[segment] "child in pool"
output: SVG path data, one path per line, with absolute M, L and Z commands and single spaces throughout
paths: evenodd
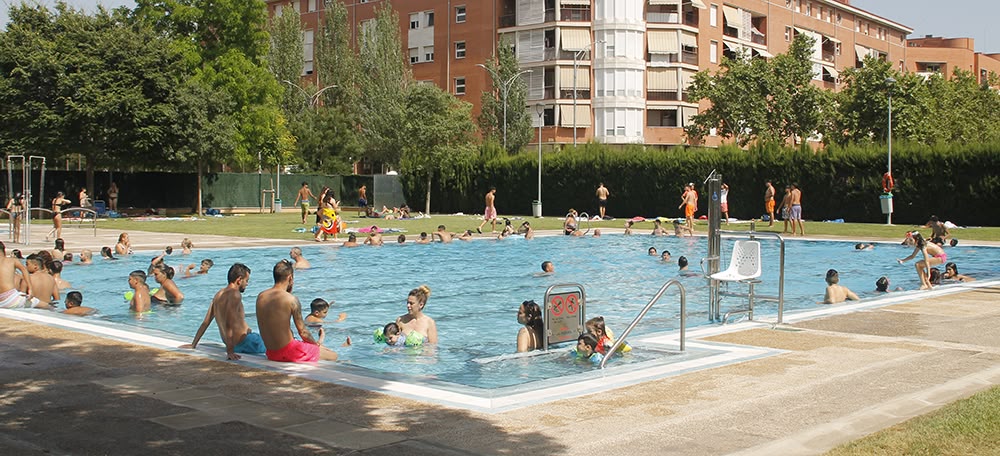
M 318 331 L 323 328 L 323 324 L 325 323 L 325 319 L 329 312 L 329 310 L 333 301 L 328 302 L 321 298 L 315 298 L 310 304 L 310 313 L 305 319 L 306 326 L 308 327 L 313 334 L 314 338 L 318 336 Z M 346 313 L 340 313 L 337 322 L 344 321 L 347 317 Z
M 588 332 L 592 334 L 597 338 L 598 342 L 596 349 L 597 352 L 603 355 L 614 345 L 615 341 L 613 338 L 613 334 L 610 329 L 606 328 L 603 316 L 598 316 L 588 320 L 585 325 Z M 632 348 L 627 344 L 623 344 L 619 351 L 623 353 L 631 352 Z
M 589 333 L 579 335 L 577 345 L 575 349 L 571 351 L 572 355 L 578 360 L 587 361 L 593 364 L 600 364 L 604 357 L 602 354 L 597 352 L 598 340 L 593 334 Z
M 398 324 L 394 322 L 390 322 L 382 328 L 375 331 L 374 338 L 376 342 L 383 342 L 390 346 L 401 347 L 408 346 L 412 347 L 422 345 L 425 338 L 416 332 L 404 333 Z

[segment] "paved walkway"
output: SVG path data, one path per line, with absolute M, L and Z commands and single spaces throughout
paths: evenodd
M 408 455 L 503 454 L 701 455 L 734 453 L 768 455 L 820 454 L 837 445 L 929 411 L 1000 383 L 1000 306 L 996 305 L 1000 287 L 987 288 L 775 327 L 761 327 L 706 338 L 715 341 L 786 350 L 785 354 L 635 385 L 599 395 L 563 400 L 495 415 L 448 408 L 289 376 L 223 360 L 211 360 L 0 318 L 0 454 L 145 454 L 404 454 Z

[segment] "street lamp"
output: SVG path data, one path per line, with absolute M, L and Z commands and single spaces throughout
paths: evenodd
M 891 179 L 892 165 L 892 106 L 891 102 L 892 98 L 892 91 L 896 82 L 894 78 L 889 77 L 884 80 L 887 85 L 888 99 L 888 152 L 887 173 L 889 178 Z M 891 198 L 887 213 L 887 225 L 892 225 L 892 213 Z
M 500 88 L 501 92 L 503 108 L 503 145 L 505 152 L 507 149 L 507 100 L 510 88 L 515 80 L 522 75 L 527 73 L 531 73 L 534 70 L 525 70 L 521 71 L 509 79 L 505 81 L 500 80 L 499 74 L 493 69 L 483 64 L 479 64 L 475 65 L 484 69 L 489 73 L 495 82 L 499 80 L 501 84 Z
M 578 60 L 583 53 L 588 51 L 596 44 L 606 42 L 603 40 L 598 40 L 590 44 L 581 49 L 574 54 L 573 67 L 573 145 L 577 146 L 577 76 Z M 591 87 L 593 87 L 593 83 L 591 83 Z
M 535 106 L 536 112 L 538 116 L 538 176 L 537 213 L 535 216 L 540 218 L 542 215 L 542 200 L 541 196 L 542 182 L 542 134 L 543 118 L 545 109 L 545 105 L 541 103 L 537 103 Z
M 309 107 L 314 108 L 319 100 L 319 96 L 325 91 L 329 89 L 339 87 L 336 84 L 324 87 L 319 90 L 311 95 L 298 85 L 288 80 L 281 81 L 299 90 L 306 98 Z

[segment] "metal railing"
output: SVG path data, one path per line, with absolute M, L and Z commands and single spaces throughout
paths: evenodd
M 63 217 L 64 222 L 62 226 L 70 226 L 83 227 L 86 225 L 93 229 L 94 235 L 96 238 L 97 222 L 98 215 L 96 211 L 90 208 L 76 207 L 72 207 L 58 211 Z M 51 209 L 40 207 L 29 208 L 29 213 L 41 213 L 46 215 L 51 219 L 56 214 Z M 32 215 L 31 219 L 45 218 Z M 71 215 L 70 219 L 65 218 L 67 214 Z
M 680 292 L 680 319 L 679 350 L 684 352 L 685 348 L 686 314 L 686 291 L 682 283 L 676 279 L 672 279 L 665 283 L 618 338 L 614 345 L 609 349 L 601 362 L 600 367 L 603 369 L 612 355 L 623 346 L 627 337 L 655 303 L 659 300 L 671 285 L 676 285 Z
M 757 232 L 754 228 L 755 224 L 751 222 L 751 229 L 748 231 L 718 231 L 720 237 L 742 237 L 747 236 L 752 240 L 759 236 L 776 238 L 780 242 L 779 259 L 779 273 L 778 294 L 776 297 L 763 295 L 754 295 L 753 298 L 757 300 L 770 301 L 778 303 L 778 310 L 777 323 L 781 324 L 783 320 L 784 296 L 785 260 L 785 240 L 779 233 L 767 232 Z M 721 300 L 718 293 L 719 281 L 709 278 L 710 282 L 710 287 L 715 289 L 714 299 L 710 299 L 710 304 L 709 315 L 710 321 L 724 321 L 720 319 L 721 309 Z M 707 258 L 702 261 L 716 259 L 719 258 Z

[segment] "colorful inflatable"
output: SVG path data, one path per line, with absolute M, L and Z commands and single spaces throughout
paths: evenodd
M 338 218 L 334 209 L 330 208 L 323 208 L 321 211 L 321 231 L 326 234 L 336 234 L 343 231 L 343 224 Z

